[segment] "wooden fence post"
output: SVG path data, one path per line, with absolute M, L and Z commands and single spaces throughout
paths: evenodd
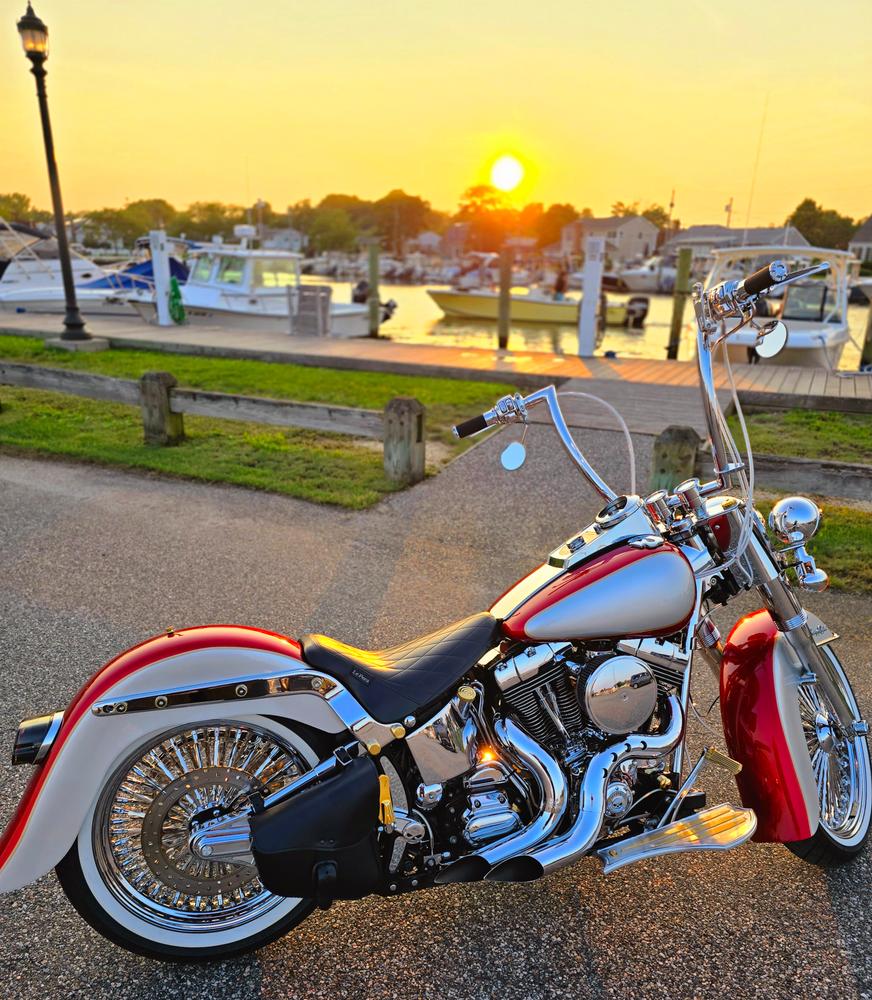
M 409 397 L 397 397 L 388 402 L 384 412 L 384 468 L 386 476 L 393 482 L 408 485 L 422 481 L 425 473 L 425 445 L 424 430 L 425 408 L 417 399 Z
M 655 440 L 653 449 L 651 475 L 649 490 L 665 489 L 670 490 L 676 485 L 694 476 L 697 462 L 697 455 L 701 441 L 696 431 L 689 427 L 669 426 Z
M 141 407 L 145 443 L 157 445 L 176 445 L 184 439 L 183 414 L 172 412 L 170 408 L 170 390 L 177 385 L 177 380 L 168 372 L 146 372 L 140 379 Z

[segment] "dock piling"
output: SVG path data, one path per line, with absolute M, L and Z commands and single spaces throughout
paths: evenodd
M 368 282 L 369 286 L 368 297 L 369 321 L 369 336 L 375 337 L 379 334 L 380 321 L 379 262 L 380 242 L 374 238 L 367 241 L 368 251 Z
M 870 297 L 870 304 L 867 317 L 865 336 L 860 358 L 859 371 L 865 371 L 872 370 L 872 297 Z
M 500 251 L 499 260 L 499 293 L 498 316 L 498 346 L 500 350 L 506 350 L 508 346 L 511 312 L 511 296 L 512 274 L 512 251 L 508 246 L 503 246 Z
M 690 277 L 692 258 L 692 248 L 684 247 L 679 250 L 677 270 L 674 288 L 673 311 L 667 353 L 667 358 L 675 361 L 678 357 L 685 303 L 690 291 Z

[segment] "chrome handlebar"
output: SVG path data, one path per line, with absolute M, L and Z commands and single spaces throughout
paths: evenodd
M 724 321 L 730 318 L 739 318 L 741 326 L 753 317 L 757 299 L 776 284 L 780 287 L 825 270 L 830 266 L 824 262 L 789 274 L 785 261 L 775 261 L 742 280 L 724 281 L 705 291 L 701 283 L 693 285 L 692 296 L 698 325 L 697 356 L 705 415 L 715 461 L 716 481 L 701 487 L 702 496 L 733 486 L 732 477 L 744 468 L 744 464 L 731 462 L 727 443 L 728 431 L 717 400 L 712 363 L 712 350 L 733 331 L 723 331 Z M 561 442 L 568 454 L 594 489 L 608 502 L 616 499 L 617 494 L 598 476 L 573 439 L 560 408 L 555 387 L 550 385 L 525 397 L 518 393 L 501 398 L 492 410 L 452 427 L 455 437 L 462 438 L 471 436 L 497 424 L 529 423 L 528 410 L 541 403 L 545 404 Z
M 573 439 L 560 407 L 555 387 L 550 385 L 524 397 L 519 393 L 501 398 L 494 407 L 479 418 L 474 418 L 452 428 L 454 435 L 459 438 L 473 435 L 497 424 L 529 423 L 529 408 L 543 403 L 547 406 L 552 423 L 564 448 L 593 488 L 607 501 L 615 500 L 618 496 L 601 478 L 587 460 Z

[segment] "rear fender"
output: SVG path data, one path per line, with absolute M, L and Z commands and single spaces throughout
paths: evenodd
M 334 735 L 351 729 L 359 738 L 387 744 L 393 738 L 387 728 L 371 720 L 341 684 L 302 663 L 299 644 L 282 636 L 257 629 L 234 626 L 205 626 L 153 638 L 116 657 L 90 678 L 69 704 L 59 731 L 45 759 L 37 766 L 17 809 L 0 838 L 0 893 L 22 887 L 52 869 L 69 850 L 104 783 L 130 752 L 156 734 L 178 726 L 227 717 L 241 721 L 266 715 L 303 723 Z
M 755 811 L 758 821 L 754 839 L 758 841 L 787 842 L 806 840 L 814 834 L 819 824 L 818 794 L 798 709 L 798 681 L 804 669 L 766 610 L 759 610 L 741 619 L 730 634 L 724 650 L 720 682 L 722 720 L 728 751 L 742 766 L 737 781 L 743 805 Z

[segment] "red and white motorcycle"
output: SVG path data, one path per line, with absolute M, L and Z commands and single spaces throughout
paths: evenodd
M 732 330 L 752 322 L 758 297 L 772 286 L 800 278 L 777 262 L 744 280 L 695 291 L 699 368 L 715 466 L 713 482 L 690 481 L 648 497 L 616 496 L 593 470 L 569 433 L 554 388 L 502 398 L 493 410 L 456 428 L 463 437 L 496 424 L 525 423 L 534 406 L 547 409 L 566 451 L 606 503 L 595 519 L 483 612 L 397 648 L 368 652 L 318 634 L 295 640 L 249 627 L 209 626 L 167 632 L 119 655 L 89 679 L 65 710 L 20 724 L 14 762 L 34 765 L 33 778 L 0 841 L 0 892 L 14 891 L 55 867 L 65 892 L 83 917 L 109 939 L 137 952 L 170 960 L 222 957 L 260 946 L 293 929 L 315 906 L 374 893 L 391 896 L 453 882 L 533 880 L 595 852 L 608 872 L 634 861 L 673 852 L 729 849 L 750 839 L 780 842 L 807 861 L 837 865 L 857 854 L 868 837 L 872 799 L 868 731 L 833 645 L 836 635 L 800 606 L 787 571 L 806 589 L 822 590 L 828 580 L 805 549 L 821 516 L 814 503 L 796 496 L 776 503 L 768 525 L 783 547 L 775 549 L 753 504 L 753 464 L 740 459 L 714 395 L 712 351 Z M 726 752 L 710 748 L 688 770 L 684 745 L 692 663 L 701 658 L 718 673 Z M 734 773 L 742 805 L 707 805 L 696 783 L 706 763 Z M 764 607 L 741 619 L 723 643 L 709 611 L 756 587 Z M 784 344 L 786 330 L 774 321 L 760 330 L 759 351 L 769 355 Z M 519 465 L 521 444 L 509 446 L 504 464 Z

